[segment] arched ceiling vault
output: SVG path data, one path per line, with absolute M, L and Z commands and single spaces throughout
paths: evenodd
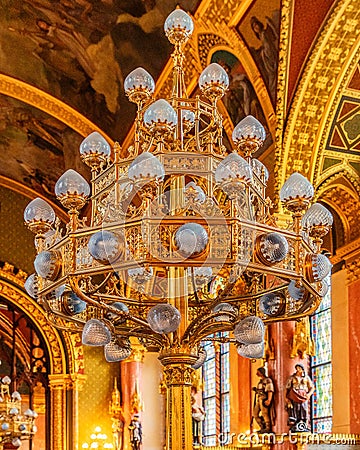
M 314 183 L 315 165 L 319 158 L 318 154 L 323 150 L 320 146 L 326 120 L 334 107 L 333 101 L 337 94 L 339 86 L 344 82 L 344 77 L 349 76 L 349 68 L 354 67 L 356 62 L 355 57 L 360 47 L 360 29 L 358 25 L 360 18 L 360 13 L 357 0 L 339 0 L 336 4 L 313 49 L 306 65 L 289 111 L 284 134 L 282 154 L 278 163 L 280 168 L 277 183 L 278 190 L 292 172 L 297 171 L 310 178 Z

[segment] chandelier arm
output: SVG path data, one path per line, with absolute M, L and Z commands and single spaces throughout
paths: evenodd
M 118 331 L 115 327 L 115 334 L 117 335 L 129 337 L 133 336 L 157 343 L 160 347 L 166 345 L 164 346 L 169 346 L 170 342 L 170 341 L 167 335 L 161 335 L 157 333 L 148 334 L 148 329 L 141 331 L 141 329 L 138 330 L 135 328 L 128 331 L 122 331 L 118 332 Z
M 87 291 L 87 294 L 94 294 L 99 291 L 102 287 L 106 285 L 109 280 L 114 273 L 115 272 L 109 272 L 101 283 L 94 288 L 93 290 Z
M 203 325 L 209 322 L 211 325 L 215 325 L 222 324 L 220 325 L 229 324 L 228 322 L 219 321 L 215 324 L 211 321 L 224 314 L 223 310 L 218 312 L 212 313 L 208 315 L 207 314 L 203 314 L 199 321 L 196 320 L 192 321 L 185 331 L 183 336 L 180 342 L 184 342 L 191 339 L 191 335 L 196 336 L 197 331 L 200 327 L 201 330 L 207 329 Z M 226 315 L 231 316 L 235 322 L 237 315 L 227 310 Z M 232 324 L 231 326 L 230 330 L 232 328 Z
M 278 317 L 263 319 L 264 324 L 265 323 L 271 323 L 287 321 L 294 320 L 298 321 L 306 316 L 310 316 L 315 313 L 315 312 L 319 306 L 321 301 L 321 299 L 319 296 L 319 300 L 307 311 L 299 311 L 294 314 L 287 315 L 281 316 L 283 317 Z
M 63 318 L 64 316 L 60 314 L 53 311 L 49 311 L 46 315 L 46 317 L 49 323 L 57 329 L 60 330 L 65 331 L 80 332 L 82 329 L 83 324 L 84 326 L 84 322 L 77 319 L 71 318 L 67 316 L 66 317 L 66 322 L 71 322 L 75 324 L 79 325 L 79 327 L 75 327 L 73 328 L 68 326 L 60 325 L 59 324 L 55 319 L 54 321 L 54 317 L 59 319 L 64 320 Z
M 232 331 L 233 329 L 233 324 L 228 322 L 227 322 L 220 321 L 215 323 L 211 322 L 202 327 L 195 331 L 193 335 L 189 336 L 188 339 L 190 345 L 194 345 L 195 343 L 199 343 L 201 340 L 209 335 L 217 332 Z M 183 343 L 184 339 L 182 339 Z

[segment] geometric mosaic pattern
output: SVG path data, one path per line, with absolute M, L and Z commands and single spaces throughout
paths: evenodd
M 332 355 L 331 311 L 331 288 L 329 290 L 316 313 L 311 318 L 311 332 L 315 345 L 315 354 L 311 359 L 311 373 L 315 386 L 315 391 L 312 397 L 312 422 L 313 432 L 331 432 L 332 426 Z M 330 276 L 327 282 L 331 282 Z

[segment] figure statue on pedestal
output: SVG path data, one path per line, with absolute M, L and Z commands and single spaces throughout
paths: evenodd
M 196 389 L 192 388 L 191 396 L 192 418 L 193 445 L 201 445 L 202 429 L 202 424 L 205 419 L 205 412 L 202 406 L 198 404 L 196 397 Z
M 299 363 L 295 365 L 295 371 L 289 378 L 286 384 L 286 391 L 285 395 L 286 407 L 289 416 L 288 420 L 288 424 L 290 427 L 290 431 L 295 432 L 309 432 L 311 431 L 308 425 L 308 401 L 311 397 L 314 391 L 314 385 L 310 377 L 306 374 L 304 366 Z
M 132 450 L 140 450 L 140 449 L 142 442 L 142 426 L 139 418 L 139 414 L 134 414 L 134 415 L 129 425 L 130 439 Z
M 274 422 L 275 417 L 275 413 L 273 405 L 274 389 L 274 385 L 272 379 L 266 375 L 266 371 L 264 367 L 260 367 L 257 371 L 257 375 L 260 379 L 256 387 L 252 388 L 255 393 L 253 417 L 257 423 L 260 427 L 259 433 L 271 433 Z

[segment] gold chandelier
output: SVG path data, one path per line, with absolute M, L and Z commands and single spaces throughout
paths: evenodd
M 35 420 L 37 416 L 36 412 L 30 409 L 22 410 L 22 399 L 20 393 L 17 391 L 10 393 L 10 389 L 11 381 L 10 377 L 6 376 L 0 380 L 0 449 L 3 449 L 5 444 L 10 444 L 14 447 L 17 448 L 21 446 L 23 440 L 28 440 L 32 438 L 38 429 L 35 424 Z
M 312 185 L 300 173 L 293 173 L 281 189 L 280 198 L 292 217 L 286 228 L 281 228 L 271 211 L 271 202 L 265 194 L 269 171 L 253 156 L 265 139 L 264 127 L 252 116 L 245 117 L 233 130 L 234 149 L 226 148 L 222 141 L 223 125 L 217 104 L 228 88 L 229 77 L 219 64 L 210 64 L 199 77 L 200 96 L 187 98 L 183 73 L 184 55 L 182 49 L 194 30 L 192 18 L 180 9 L 176 9 L 165 21 L 165 32 L 173 47 L 173 87 L 170 99 L 153 99 L 155 84 L 150 74 L 141 68 L 135 69 L 125 80 L 125 93 L 137 106 L 133 146 L 123 149 L 116 143 L 113 150 L 99 133 L 94 132 L 83 141 L 80 147 L 81 159 L 92 169 L 91 187 L 81 175 L 70 169 L 61 176 L 55 187 L 56 198 L 68 209 L 70 219 L 65 229 L 58 225 L 53 209 L 39 197 L 27 206 L 24 215 L 26 224 L 34 232 L 37 255 L 34 263 L 36 271 L 26 282 L 26 289 L 44 308 L 50 322 L 59 329 L 82 332 L 83 344 L 103 346 L 106 361 L 120 361 L 131 354 L 130 337 L 137 337 L 144 346 L 159 353 L 167 387 L 167 449 L 179 449 L 192 447 L 190 393 L 193 371 L 204 362 L 206 355 L 201 343 L 207 340 L 226 339 L 235 342 L 239 354 L 248 358 L 263 357 L 265 325 L 270 322 L 299 319 L 315 311 L 327 289 L 324 279 L 331 270 L 331 262 L 320 251 L 322 239 L 332 225 L 332 215 L 320 204 L 310 205 L 314 192 Z M 91 221 L 78 215 L 89 200 L 91 205 Z M 227 337 L 218 337 L 220 332 L 228 332 Z

